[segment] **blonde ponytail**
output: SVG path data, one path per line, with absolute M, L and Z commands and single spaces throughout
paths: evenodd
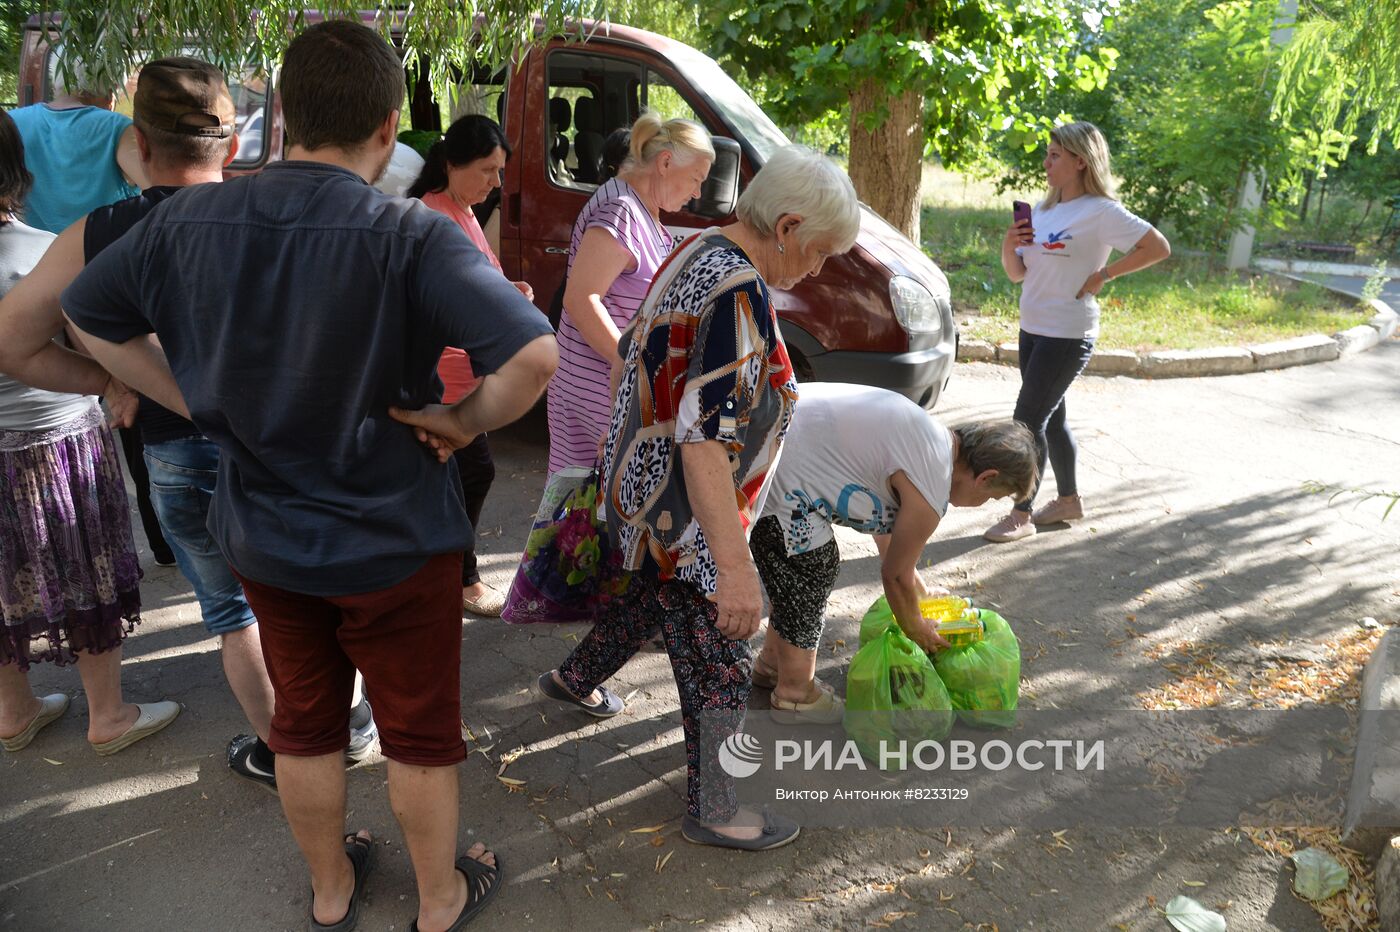
M 701 157 L 713 162 L 715 156 L 709 133 L 700 125 L 692 121 L 678 118 L 663 122 L 658 114 L 650 110 L 643 112 L 632 126 L 627 164 L 633 166 L 646 167 L 663 151 L 670 151 L 679 164 L 688 164 Z

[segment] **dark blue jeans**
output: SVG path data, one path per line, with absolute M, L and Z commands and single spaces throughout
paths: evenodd
M 1028 333 L 1022 329 L 1019 341 L 1019 365 L 1023 381 L 1012 418 L 1028 427 L 1034 433 L 1039 454 L 1039 464 L 1042 481 L 1047 459 L 1054 471 L 1059 496 L 1077 495 L 1075 470 L 1077 447 L 1067 422 L 1065 396 L 1068 389 L 1087 364 L 1093 350 L 1094 340 L 1047 337 Z M 1029 511 L 1040 486 L 1038 482 L 1029 499 L 1015 504 L 1017 509 Z

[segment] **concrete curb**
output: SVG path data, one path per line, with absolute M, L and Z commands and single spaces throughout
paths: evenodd
M 1168 378 L 1215 376 L 1265 371 L 1334 360 L 1368 350 L 1394 335 L 1400 325 L 1400 316 L 1383 301 L 1373 298 L 1370 303 L 1376 314 L 1366 323 L 1332 335 L 1315 334 L 1269 343 L 1195 350 L 1168 350 L 1139 353 L 1130 350 L 1096 349 L 1085 369 L 1089 374 L 1143 378 Z M 1018 344 L 1010 342 L 994 345 L 986 341 L 961 340 L 957 360 L 991 362 L 1017 366 L 1019 359 Z

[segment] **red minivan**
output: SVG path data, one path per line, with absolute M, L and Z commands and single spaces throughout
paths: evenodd
M 718 158 L 700 198 L 663 220 L 675 232 L 731 223 L 735 198 L 772 152 L 789 140 L 718 63 L 687 45 L 642 30 L 585 21 L 586 40 L 557 38 L 532 49 L 509 68 L 462 75 L 450 102 L 436 101 L 426 81 L 418 82 L 404 108 L 404 129 L 438 130 L 463 113 L 484 113 L 500 121 L 515 151 L 504 172 L 498 239 L 501 261 L 509 278 L 530 282 L 543 311 L 561 288 L 573 221 L 602 178 L 602 142 L 613 129 L 631 125 L 643 108 L 700 122 L 714 135 Z M 868 384 L 894 390 L 931 408 L 952 371 L 958 340 L 946 277 L 925 253 L 868 208 L 863 208 L 860 237 L 850 253 L 827 261 L 821 275 L 774 295 L 784 337 L 800 378 Z M 239 113 L 240 151 L 229 173 L 253 172 L 282 155 L 283 129 L 275 76 L 229 75 Z M 51 98 L 52 53 L 35 16 L 28 25 L 22 47 L 19 95 L 21 105 Z

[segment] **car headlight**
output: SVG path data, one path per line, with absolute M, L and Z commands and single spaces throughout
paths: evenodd
M 939 303 L 928 289 L 918 281 L 908 276 L 897 275 L 890 278 L 889 291 L 894 312 L 899 322 L 908 333 L 940 334 L 943 326 L 943 313 Z

